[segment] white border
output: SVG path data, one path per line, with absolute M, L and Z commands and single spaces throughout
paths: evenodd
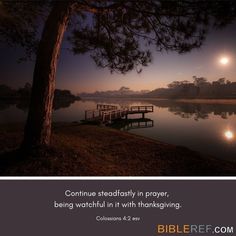
M 206 180 L 236 180 L 236 177 L 231 176 L 223 177 L 214 176 L 208 177 L 197 177 L 199 176 L 193 177 L 171 177 L 173 176 L 167 177 L 157 177 L 151 176 L 145 177 L 121 176 L 123 177 L 117 176 L 111 176 L 107 177 L 103 176 L 99 177 L 92 177 L 94 176 L 88 177 L 90 176 L 84 177 L 71 177 L 73 176 L 65 177 L 64 176 L 60 177 L 53 176 L 51 177 L 45 177 L 41 176 L 37 177 L 30 176 L 32 177 L 23 177 L 17 176 L 19 177 L 0 177 L 0 181 L 3 180 L 20 180 L 18 181 L 25 180 L 54 180 L 58 181 L 65 180 L 185 180 L 192 180 L 190 181 L 199 180 L 203 181 Z

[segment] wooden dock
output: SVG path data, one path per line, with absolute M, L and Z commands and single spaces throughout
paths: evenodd
M 99 121 L 103 123 L 108 123 L 114 120 L 124 118 L 128 119 L 128 115 L 131 114 L 141 114 L 143 119 L 144 117 L 145 119 L 145 114 L 148 113 L 155 111 L 153 106 L 139 106 L 123 107 L 119 108 L 118 106 L 109 105 L 105 104 L 97 104 L 97 109 L 93 110 L 86 110 L 85 113 L 85 121 Z

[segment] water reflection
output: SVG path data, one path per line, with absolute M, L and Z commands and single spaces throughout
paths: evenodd
M 224 132 L 224 136 L 226 140 L 231 141 L 234 139 L 234 133 L 230 130 L 228 130 Z
M 233 127 L 236 127 L 236 104 L 228 104 L 213 104 L 211 100 L 209 104 L 188 103 L 171 100 L 153 100 L 117 99 L 119 100 L 111 99 L 100 99 L 98 100 L 93 100 L 94 103 L 109 103 L 115 105 L 125 106 L 140 105 L 154 105 L 154 113 L 151 113 L 146 116 L 156 124 L 151 127 L 146 129 L 141 129 L 139 128 L 135 129 L 129 128 L 127 124 L 119 128 L 122 130 L 127 130 L 132 133 L 152 138 L 158 140 L 177 145 L 185 146 L 190 148 L 219 158 L 235 160 L 236 154 L 236 145 Z
M 29 104 L 29 100 L 25 99 L 27 100 L 10 100 L 0 101 L 0 111 L 3 111 L 11 107 L 11 106 L 15 106 L 19 109 L 25 112 L 28 112 Z M 62 108 L 67 108 L 71 106 L 75 101 L 76 100 L 66 99 L 67 100 L 61 99 L 57 99 L 59 100 L 54 100 L 53 108 L 54 110 L 58 110 Z
M 0 100 L 0 111 L 2 111 L 7 109 L 11 106 L 15 104 L 15 102 L 13 101 L 4 101 Z
M 236 114 L 236 104 L 207 104 L 201 103 L 203 104 L 193 103 L 188 103 L 171 100 L 158 100 L 154 101 L 147 101 L 158 107 L 165 108 L 166 108 L 175 115 L 177 115 L 181 117 L 182 118 L 192 118 L 196 121 L 208 119 L 209 119 L 209 115 L 212 114 L 216 116 L 220 116 L 223 119 L 227 119 L 228 117 Z
M 141 100 L 135 99 L 127 99 L 117 98 L 119 99 L 111 98 L 100 98 L 96 99 L 89 99 L 86 101 L 95 101 L 98 103 L 105 103 L 122 106 L 141 105 L 153 105 L 159 108 L 166 108 L 172 113 L 183 118 L 189 119 L 191 118 L 196 121 L 208 119 L 210 114 L 215 115 L 213 116 L 218 116 L 223 119 L 227 119 L 231 116 L 236 115 L 236 104 L 218 104 L 190 103 L 182 102 L 175 100 L 164 100 L 145 99 Z
M 138 119 L 122 119 L 118 120 L 111 125 L 111 127 L 122 130 L 127 131 L 134 129 L 150 128 L 154 127 L 154 121 L 152 119 L 144 118 L 140 118 Z
M 150 138 L 172 144 L 177 145 L 185 146 L 191 149 L 205 153 L 219 158 L 226 159 L 236 160 L 236 132 L 236 104 L 202 104 L 178 102 L 169 100 L 161 100 L 113 99 L 91 99 L 89 100 L 83 100 L 72 103 L 59 103 L 58 106 L 54 106 L 53 121 L 60 122 L 70 122 L 84 120 L 84 110 L 96 109 L 96 105 L 100 103 L 124 106 L 147 105 L 154 105 L 154 112 L 146 115 L 147 120 L 139 120 L 140 116 L 131 115 L 134 120 L 123 121 L 117 125 L 119 129 Z M 18 103 L 17 106 L 13 103 L 5 104 L 1 101 L 0 106 L 0 124 L 6 123 L 23 122 L 26 120 L 27 104 Z
M 160 108 L 166 108 L 175 115 L 185 119 L 189 119 L 191 118 L 196 121 L 208 119 L 210 114 L 221 117 L 223 119 L 229 119 L 227 118 L 236 114 L 236 104 L 206 104 L 188 103 L 180 102 L 173 100 L 130 100 L 119 98 L 121 99 L 107 98 L 103 98 L 105 99 L 100 98 L 95 100 L 96 103 L 106 103 L 111 104 L 118 105 L 122 107 L 127 107 L 135 104 L 136 105 L 153 105 Z M 19 101 L 0 101 L 0 111 L 6 110 L 11 106 L 16 105 L 17 108 L 27 113 L 29 105 L 29 101 L 25 100 Z M 72 100 L 58 100 L 54 102 L 53 110 L 58 110 L 64 108 L 68 108 L 76 101 Z M 82 100 L 82 102 L 86 102 L 86 100 Z M 92 99 L 87 101 L 93 101 Z

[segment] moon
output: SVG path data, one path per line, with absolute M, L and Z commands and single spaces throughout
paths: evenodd
M 223 57 L 220 59 L 220 63 L 223 65 L 227 65 L 229 62 L 229 58 L 227 57 Z

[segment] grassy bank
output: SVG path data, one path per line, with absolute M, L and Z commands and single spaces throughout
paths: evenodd
M 25 176 L 52 176 L 144 176 L 171 176 L 175 175 L 180 176 L 219 175 L 236 175 L 236 163 L 219 160 L 198 153 L 185 148 L 167 144 L 131 134 L 104 127 L 73 124 L 54 124 L 51 148 L 33 151 L 29 154 L 25 155 L 17 150 L 21 142 L 23 133 L 23 128 L 19 125 L 12 125 L 0 127 L 0 175 Z

